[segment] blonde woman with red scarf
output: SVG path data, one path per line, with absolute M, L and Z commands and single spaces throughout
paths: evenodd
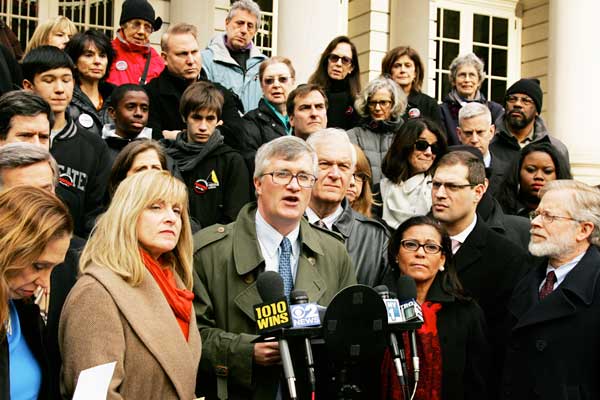
M 80 258 L 81 276 L 67 298 L 62 313 L 59 330 L 59 341 L 63 363 L 61 390 L 64 397 L 72 397 L 80 371 L 97 365 L 117 361 L 109 388 L 108 399 L 193 399 L 201 350 L 200 338 L 193 312 L 192 273 L 192 240 L 187 207 L 188 202 L 186 186 L 165 171 L 145 171 L 131 176 L 120 184 L 106 213 L 101 216 Z

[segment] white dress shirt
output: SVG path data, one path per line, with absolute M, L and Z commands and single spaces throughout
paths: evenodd
M 322 219 L 308 206 L 305 212 L 308 219 L 309 223 L 314 224 L 320 220 L 326 225 L 327 229 L 332 230 L 334 224 L 342 213 L 343 209 L 340 205 L 333 213 L 329 215 Z
M 456 253 L 473 230 L 476 224 L 477 220 L 477 215 L 475 215 L 473 220 L 471 224 L 465 229 L 461 232 L 456 235 L 450 237 L 452 241 L 452 250 L 453 254 L 457 254 Z
M 280 247 L 281 242 L 284 236 L 266 222 L 258 209 L 255 218 L 256 233 L 262 255 L 265 261 L 265 271 L 272 271 L 279 272 L 279 257 L 281 252 Z M 299 230 L 300 224 L 298 224 L 287 236 L 291 243 L 292 247 L 292 253 L 290 261 L 293 278 L 295 282 L 298 265 L 300 250 Z
M 555 290 L 564 280 L 570 271 L 578 264 L 585 254 L 585 250 L 584 252 L 574 258 L 570 261 L 558 267 L 554 267 L 548 264 L 546 271 L 546 277 L 550 271 L 554 271 L 556 278 L 556 282 L 554 283 L 553 290 Z M 540 291 L 546 280 L 545 277 L 538 289 Z

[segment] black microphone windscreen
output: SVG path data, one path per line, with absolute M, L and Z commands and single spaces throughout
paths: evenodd
M 405 275 L 401 275 L 397 282 L 397 287 L 398 291 L 397 296 L 398 300 L 402 303 L 404 301 L 412 299 L 416 299 L 417 295 L 416 284 L 413 278 Z
M 303 290 L 296 289 L 291 291 L 290 296 L 290 303 L 294 305 L 297 304 L 304 304 L 308 303 L 308 297 L 307 292 Z
M 382 298 L 386 299 L 390 298 L 390 294 L 389 289 L 386 285 L 380 285 L 373 288 Z
M 263 302 L 267 303 L 271 303 L 276 301 L 283 297 L 284 297 L 284 286 L 283 281 L 281 277 L 277 272 L 273 271 L 265 271 L 258 276 L 257 283 L 257 288 Z

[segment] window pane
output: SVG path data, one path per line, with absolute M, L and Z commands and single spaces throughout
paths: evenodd
M 441 13 L 442 9 L 438 7 L 437 11 L 437 15 L 436 22 L 437 20 L 436 27 L 436 37 L 440 37 L 440 28 L 442 23 L 441 18 Z
M 449 81 L 449 74 L 445 73 L 442 73 L 441 76 L 442 89 L 441 94 L 441 99 L 442 99 L 450 92 L 451 88 Z
M 490 98 L 489 99 L 498 103 L 502 105 L 504 105 L 504 97 L 506 90 L 507 86 L 506 81 L 502 80 L 492 79 L 491 88 L 492 93 Z
M 480 86 L 480 92 L 487 100 L 488 98 L 488 84 L 489 82 L 487 78 L 483 81 L 481 88 Z
M 475 14 L 473 22 L 473 42 L 489 43 L 489 29 L 490 17 L 485 15 Z
M 493 33 L 492 31 L 493 39 L 493 44 L 496 45 L 507 46 L 508 42 L 508 19 L 495 17 L 493 19 Z
M 484 65 L 484 70 L 487 74 L 489 71 L 489 47 L 485 46 L 473 46 L 473 52 L 483 61 Z
M 492 51 L 492 75 L 496 76 L 507 77 L 507 50 L 501 49 L 497 49 L 493 48 Z
M 446 38 L 459 39 L 460 33 L 460 12 L 451 10 L 444 10 L 444 25 L 443 30 L 444 34 L 442 35 Z
M 440 40 L 436 40 L 436 44 L 435 63 L 437 69 L 441 68 L 441 59 L 440 55 L 441 47 L 441 42 Z
M 449 69 L 450 63 L 451 65 L 452 60 L 458 56 L 459 48 L 459 44 L 455 43 L 443 42 L 442 57 L 442 69 Z

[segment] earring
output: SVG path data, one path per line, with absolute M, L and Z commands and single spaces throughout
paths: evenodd
M 443 272 L 445 269 L 445 268 L 443 265 L 439 267 L 439 271 Z

